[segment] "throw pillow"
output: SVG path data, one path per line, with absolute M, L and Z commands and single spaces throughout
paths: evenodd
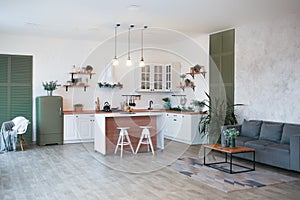
M 300 125 L 296 124 L 285 124 L 283 127 L 283 131 L 281 141 L 282 144 L 290 144 L 290 136 L 295 135 L 300 135 Z
M 279 143 L 281 139 L 283 126 L 283 123 L 269 122 L 263 122 L 261 129 L 261 131 L 259 139 L 262 140 L 266 140 L 270 141 L 277 142 Z
M 243 122 L 240 135 L 242 136 L 249 137 L 257 139 L 259 138 L 259 135 L 261 127 L 262 121 L 254 120 L 248 121 L 244 119 L 244 122 Z

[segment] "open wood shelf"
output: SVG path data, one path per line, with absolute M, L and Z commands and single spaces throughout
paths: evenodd
M 194 76 L 197 74 L 202 74 L 205 79 L 205 74 L 208 72 L 188 72 L 185 74 L 191 75 L 194 80 Z
M 85 92 L 86 90 L 86 88 L 90 86 L 88 85 L 82 85 L 76 84 L 78 85 L 74 84 L 66 84 L 62 86 L 66 87 L 66 91 L 68 91 L 68 88 L 71 87 L 83 87 Z

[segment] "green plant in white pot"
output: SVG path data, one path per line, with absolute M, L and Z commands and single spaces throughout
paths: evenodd
M 79 112 L 83 110 L 83 104 L 74 104 L 74 111 L 75 111 Z
M 235 146 L 235 140 L 238 135 L 239 135 L 239 131 L 238 130 L 234 128 L 229 128 L 231 129 L 227 129 L 223 131 L 224 136 L 228 139 L 229 143 L 229 147 L 232 148 L 236 147 Z
M 48 96 L 52 96 L 53 91 L 57 89 L 57 86 L 60 86 L 56 83 L 59 81 L 55 80 L 57 81 L 53 81 L 47 82 L 48 81 L 42 82 L 42 84 L 44 88 L 45 91 L 46 89 Z

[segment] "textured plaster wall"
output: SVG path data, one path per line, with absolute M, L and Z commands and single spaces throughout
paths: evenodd
M 240 123 L 242 119 L 257 119 L 287 122 L 300 123 L 300 20 L 300 15 L 295 14 L 279 19 L 271 21 L 267 21 L 254 24 L 241 26 L 236 29 L 236 38 L 235 91 L 235 103 L 243 103 L 247 105 L 236 110 Z

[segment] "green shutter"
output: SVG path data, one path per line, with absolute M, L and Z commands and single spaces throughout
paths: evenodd
M 32 122 L 32 60 L 32 56 L 8 55 L 0 55 L 0 120 L 1 124 L 5 121 L 11 120 L 15 117 L 19 116 L 23 116 Z M 32 125 L 30 124 L 25 135 L 24 135 L 28 143 L 32 142 Z

